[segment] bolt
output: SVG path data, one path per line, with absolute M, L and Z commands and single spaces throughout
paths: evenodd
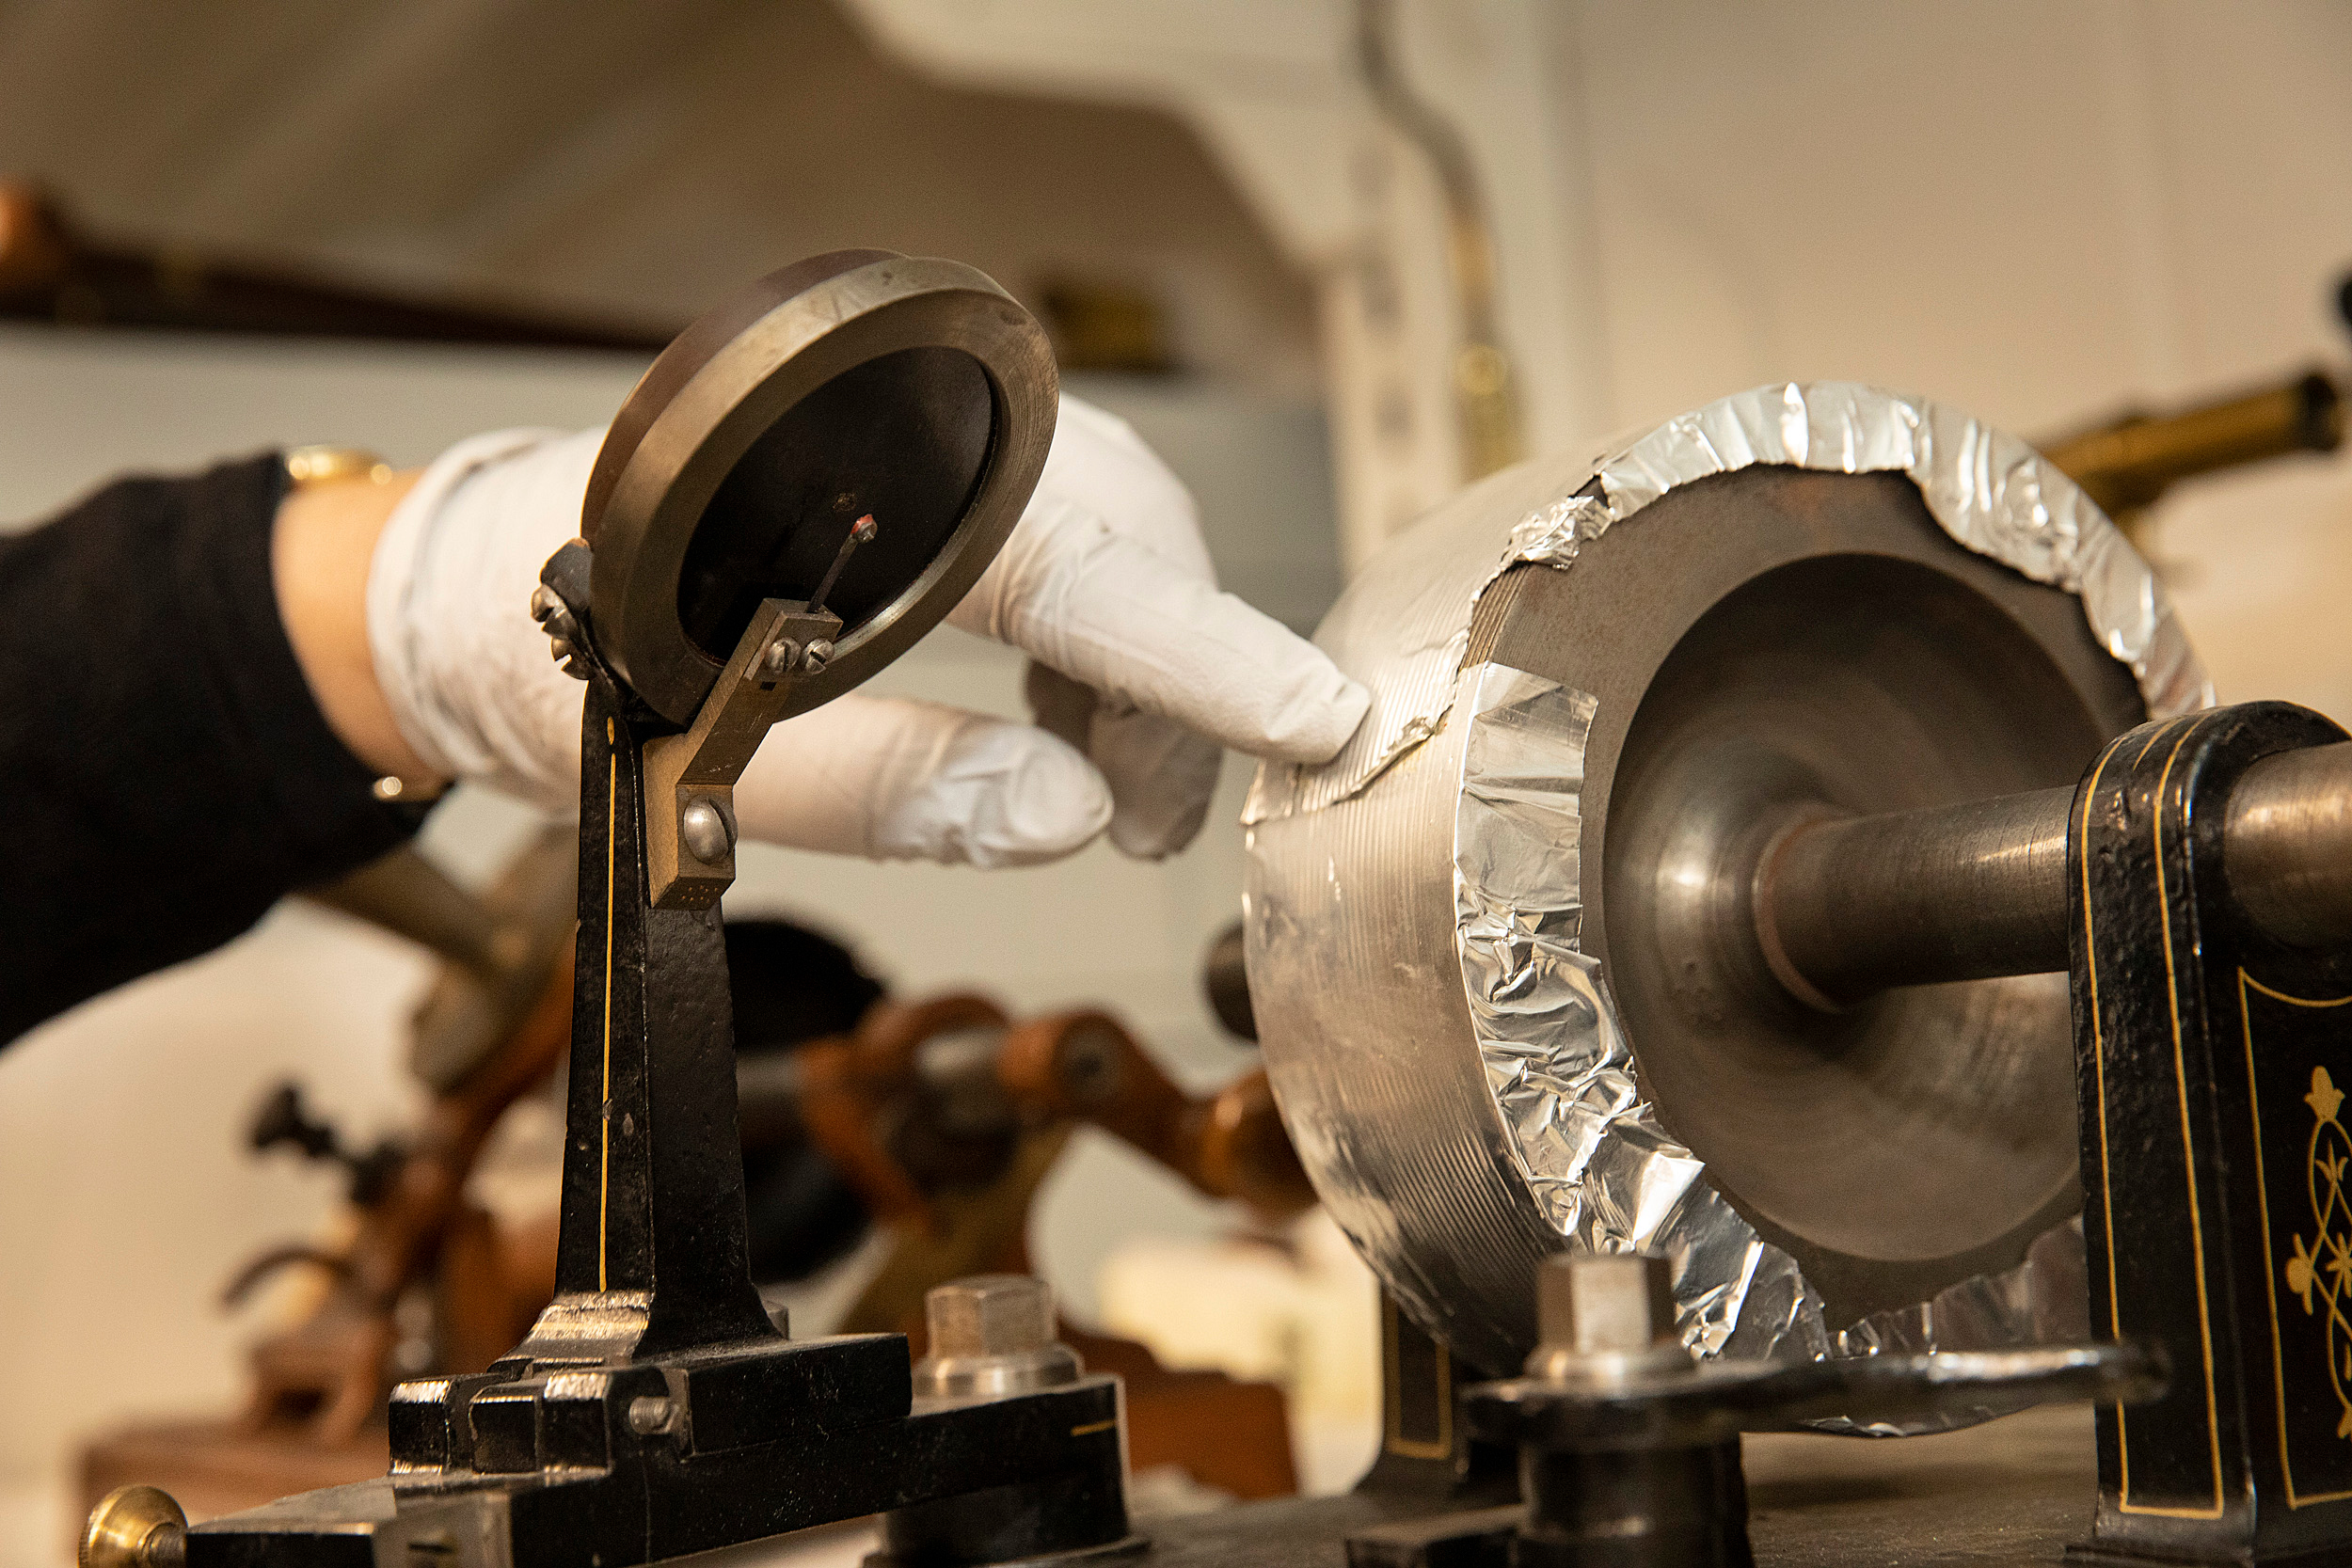
M 811 675 L 819 673 L 826 667 L 834 651 L 834 645 L 829 640 L 816 639 L 808 642 L 802 660 L 805 669 Z
M 77 1560 L 84 1568 L 180 1568 L 185 1561 L 187 1528 L 184 1513 L 171 1496 L 151 1486 L 138 1485 L 120 1487 L 106 1496 L 87 1516 Z
M 1671 1263 L 1662 1257 L 1635 1254 L 1563 1255 L 1548 1259 L 1539 1270 L 1537 1284 L 1540 1344 L 1526 1365 L 1532 1375 L 1558 1377 L 1602 1372 L 1662 1370 L 1688 1365 L 1689 1357 L 1677 1334 Z
M 679 818 L 680 837 L 690 853 L 706 864 L 723 864 L 732 848 L 732 831 L 724 814 L 715 801 L 707 797 L 697 797 L 687 804 Z
M 1050 1288 L 1031 1275 L 988 1275 L 965 1277 L 930 1290 L 925 1297 L 930 1355 L 936 1357 L 1011 1354 L 1039 1349 L 1054 1341 L 1056 1329 Z
M 676 1408 L 673 1400 L 665 1396 L 640 1396 L 631 1401 L 628 1410 L 628 1421 L 631 1432 L 641 1436 L 651 1436 L 675 1430 Z

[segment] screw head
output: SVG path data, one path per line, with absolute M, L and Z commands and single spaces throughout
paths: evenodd
M 834 651 L 834 646 L 829 640 L 816 639 L 807 644 L 803 657 L 803 667 L 811 674 L 821 672 L 828 664 Z
M 109 1493 L 87 1516 L 76 1559 L 81 1568 L 175 1568 L 184 1561 L 187 1524 L 183 1511 L 168 1494 L 151 1486 L 131 1484 Z
M 1120 1041 L 1107 1025 L 1098 1021 L 1086 1021 L 1073 1027 L 1063 1038 L 1056 1053 L 1054 1065 L 1062 1088 L 1075 1101 L 1089 1106 L 1110 1100 L 1120 1086 L 1122 1057 Z
M 777 637 L 765 650 L 760 662 L 765 673 L 772 678 L 788 674 L 801 661 L 803 652 L 800 644 L 788 638 Z
M 724 814 L 715 801 L 706 797 L 698 797 L 688 803 L 681 814 L 679 823 L 681 843 L 695 859 L 707 864 L 719 864 L 724 862 L 733 847 L 732 831 Z

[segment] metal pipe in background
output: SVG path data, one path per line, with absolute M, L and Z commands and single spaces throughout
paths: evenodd
M 2110 517 L 2128 529 L 2141 513 L 2179 481 L 2300 451 L 2333 452 L 2343 441 L 2344 419 L 2342 391 L 2328 374 L 2312 369 L 2275 386 L 2158 416 L 2131 412 L 2105 425 L 2039 444 L 2043 456 L 2074 479 Z
M 2068 966 L 2068 839 L 2074 790 L 2060 788 L 1928 810 L 1799 823 L 1766 850 L 1756 869 L 1752 898 L 1757 935 L 1767 961 L 1791 993 L 1817 1006 L 1839 1006 L 1891 987 L 2065 970 Z M 2255 924 L 2279 940 L 2302 946 L 2352 941 L 2352 741 L 2282 753 L 2254 764 L 2232 793 L 2225 823 L 2225 869 L 2233 895 Z

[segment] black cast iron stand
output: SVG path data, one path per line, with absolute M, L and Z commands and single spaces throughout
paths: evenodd
M 725 840 L 671 852 L 662 908 L 649 890 L 649 840 L 675 829 L 678 801 L 648 798 L 648 752 L 675 792 L 697 789 L 695 767 L 660 763 L 663 744 L 724 749 L 732 722 L 745 758 L 792 675 L 790 659 L 840 626 L 833 616 L 797 602 L 769 600 L 687 735 L 644 707 L 597 652 L 588 611 L 586 549 L 575 544 L 550 563 L 547 582 L 562 602 L 564 634 L 588 680 L 582 751 L 580 897 L 557 1294 L 520 1346 L 484 1373 L 404 1383 L 390 1401 L 392 1474 L 385 1480 L 312 1493 L 193 1528 L 186 1540 L 189 1568 L 368 1563 L 524 1568 L 644 1563 L 918 1504 L 920 1528 L 890 1533 L 909 1560 L 966 1564 L 1115 1550 L 1128 1544 L 1117 1380 L 1100 1375 L 1042 1391 L 914 1405 L 905 1337 L 877 1334 L 793 1342 L 771 1322 L 749 1277 L 727 974 L 716 896 L 732 874 L 733 826 L 723 785 L 707 790 Z
M 2071 847 L 2074 990 L 2092 1327 L 2104 1336 L 2161 1340 L 2172 1354 L 2171 1390 L 2149 1407 L 2099 1409 L 2100 1497 L 2093 1537 L 2074 1556 L 2226 1562 L 2352 1559 L 2352 1140 L 2341 1107 L 2352 1079 L 2352 948 L 2292 946 L 2269 937 L 2233 904 L 2225 875 L 2223 829 L 2231 788 L 2264 755 L 2344 739 L 2344 730 L 2309 710 L 2266 702 L 2212 710 L 2134 730 L 2107 749 L 2077 792 Z

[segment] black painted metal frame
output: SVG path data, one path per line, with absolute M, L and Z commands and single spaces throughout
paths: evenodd
M 2249 765 L 2269 753 L 2341 740 L 2345 731 L 2319 715 L 2282 703 L 2217 708 L 2138 728 L 2109 745 L 2077 791 L 2071 847 L 2074 991 L 2092 1324 L 2102 1336 L 2153 1338 L 2169 1346 L 2174 1370 L 2171 1392 L 2152 1406 L 2098 1413 L 2100 1497 L 2093 1537 L 2077 1555 L 2244 1563 L 2314 1554 L 2352 1560 L 2352 1136 L 2340 1111 L 2352 1075 L 2352 948 L 2299 948 L 2271 940 L 2231 901 L 2222 863 L 2229 792 Z
M 1123 1544 L 1127 1537 L 1118 1381 L 1101 1375 L 1043 1391 L 984 1401 L 913 1402 L 907 1339 L 886 1334 L 792 1342 L 771 1322 L 749 1277 L 725 954 L 718 911 L 656 909 L 646 885 L 644 747 L 675 729 L 639 702 L 596 651 L 580 548 L 551 562 L 548 579 L 576 618 L 589 677 L 582 747 L 580 910 L 557 1294 L 522 1344 L 483 1374 L 405 1383 L 390 1402 L 392 1474 L 384 1481 L 312 1493 L 195 1528 L 187 1540 L 190 1568 L 403 1562 L 517 1567 L 649 1562 L 865 1514 L 904 1509 L 909 1561 L 990 1561 Z

